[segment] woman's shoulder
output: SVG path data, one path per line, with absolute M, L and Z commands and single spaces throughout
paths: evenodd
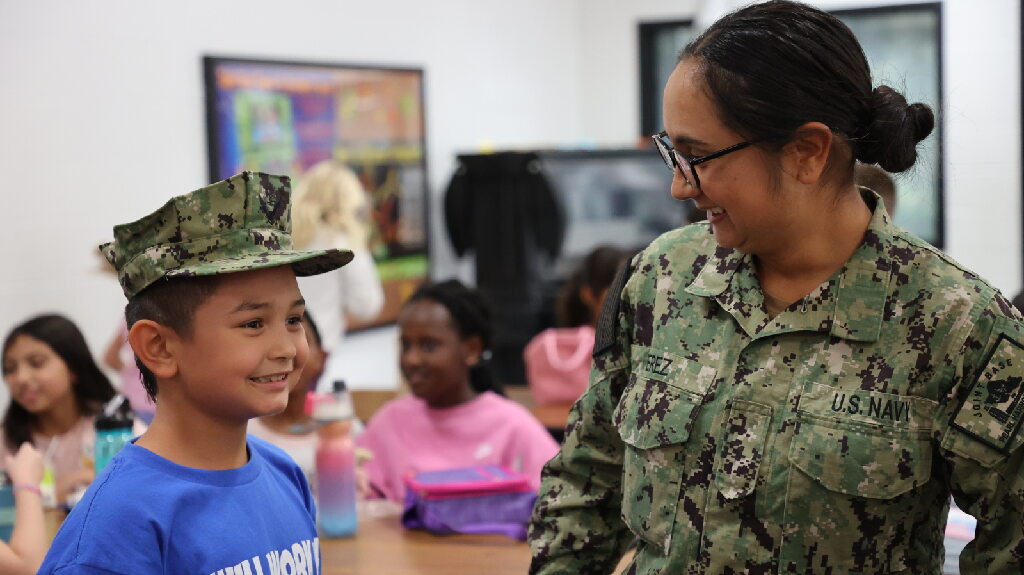
M 641 256 L 646 259 L 667 253 L 683 255 L 687 254 L 714 253 L 718 246 L 711 231 L 710 226 L 706 221 L 701 221 L 670 230 L 657 237 L 641 252 Z
M 900 228 L 895 228 L 889 248 L 888 253 L 893 273 L 897 275 L 895 283 L 901 291 L 917 299 L 930 296 L 935 296 L 946 302 L 969 300 L 984 305 L 989 304 L 998 293 L 997 289 L 981 276 L 968 268 L 946 253 L 913 234 Z
M 666 232 L 654 240 L 631 260 L 631 276 L 645 278 L 651 281 L 669 276 L 676 282 L 688 283 L 694 279 L 712 258 L 727 258 L 736 251 L 718 246 L 707 222 L 697 222 Z

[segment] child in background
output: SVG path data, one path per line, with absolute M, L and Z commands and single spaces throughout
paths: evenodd
M 44 520 L 40 484 L 44 472 L 42 456 L 30 443 L 24 442 L 14 455 L 5 454 L 3 458 L 5 468 L 13 490 L 14 500 L 14 524 L 9 544 L 0 541 L 0 573 L 7 575 L 34 574 L 39 567 L 49 545 Z
M 539 486 L 541 466 L 559 449 L 552 437 L 523 406 L 502 396 L 485 362 L 492 340 L 490 313 L 479 293 L 454 280 L 421 286 L 404 305 L 399 315 L 400 343 L 400 369 L 413 394 L 387 402 L 371 419 L 356 444 L 369 450 L 373 456 L 365 465 L 365 473 L 371 490 L 370 497 L 383 497 L 401 504 L 405 491 L 403 478 L 411 473 L 490 464 L 503 465 L 528 476 L 534 489 Z
M 263 439 L 279 447 L 292 457 L 308 478 L 312 478 L 315 471 L 315 453 L 317 445 L 317 437 L 314 420 L 305 411 L 306 398 L 308 393 L 316 390 L 317 383 L 322 373 L 328 356 L 321 346 L 320 334 L 310 315 L 307 311 L 302 317 L 302 323 L 309 349 L 309 357 L 296 384 L 289 394 L 287 407 L 279 413 L 252 419 L 249 423 L 248 434 Z
M 530 391 L 537 405 L 574 403 L 587 388 L 595 337 L 595 326 L 606 294 L 620 266 L 628 255 L 624 250 L 610 246 L 599 246 L 589 253 L 563 286 L 559 300 L 557 317 L 560 327 L 546 329 L 534 337 L 523 350 L 527 382 Z
M 153 422 L 143 435 L 121 449 L 63 523 L 39 573 L 271 573 L 284 572 L 320 575 L 321 562 L 311 490 L 299 467 L 279 448 L 246 434 L 248 420 L 283 410 L 306 362 L 309 351 L 301 321 L 304 305 L 295 277 L 334 270 L 351 260 L 352 253 L 344 250 L 293 251 L 291 242 L 290 185 L 288 177 L 247 172 L 171 200 L 151 215 L 114 228 L 115 240 L 101 248 L 116 270 L 128 302 L 125 313 L 131 342 L 148 393 L 157 400 Z
M 134 360 L 134 355 L 127 340 L 128 331 L 127 325 L 122 317 L 116 333 L 108 345 L 103 357 L 103 364 L 120 373 L 120 393 L 127 398 L 137 419 L 148 425 L 152 420 L 156 407 L 146 392 L 141 380 L 141 374 Z
M 2 362 L 4 380 L 10 392 L 11 400 L 2 424 L 3 437 L 2 448 L 6 454 L 13 455 L 23 443 L 29 442 L 44 455 L 45 464 L 50 467 L 53 474 L 56 503 L 62 504 L 77 487 L 89 484 L 94 479 L 93 463 L 82 455 L 89 453 L 95 441 L 94 417 L 115 392 L 108 379 L 96 364 L 81 332 L 73 322 L 61 315 L 41 315 L 30 319 L 12 329 L 3 343 Z

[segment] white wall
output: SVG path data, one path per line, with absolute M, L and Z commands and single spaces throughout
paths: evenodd
M 169 197 L 207 184 L 201 55 L 205 54 L 422 66 L 426 71 L 428 155 L 433 204 L 435 275 L 466 274 L 466 268 L 456 263 L 441 233 L 438 200 L 452 169 L 454 155 L 489 141 L 498 147 L 563 146 L 582 142 L 619 146 L 632 144 L 639 134 L 637 22 L 691 17 L 701 0 L 522 0 L 503 2 L 481 0 L 271 1 L 181 0 L 170 4 L 127 0 L 0 0 L 0 200 L 8 213 L 0 234 L 9 264 L 0 275 L 0 333 L 30 315 L 45 311 L 62 311 L 81 325 L 96 353 L 112 334 L 123 300 L 113 278 L 102 273 L 94 245 L 108 238 L 111 226 L 150 212 Z M 1011 295 L 1021 286 L 1020 50 L 1018 0 L 947 0 L 944 4 L 946 246 L 954 256 Z M 354 346 L 360 379 L 394 378 L 393 329 L 364 334 Z M 878 5 L 877 0 L 817 1 L 828 9 Z M 711 0 L 724 6 L 735 0 Z
M 35 313 L 57 310 L 80 324 L 96 354 L 111 336 L 124 301 L 113 278 L 102 273 L 95 246 L 110 236 L 112 226 L 147 214 L 170 197 L 207 184 L 202 54 L 415 66 L 425 68 L 430 186 L 435 191 L 443 189 L 458 151 L 472 151 L 485 139 L 502 145 L 533 146 L 563 141 L 580 133 L 578 47 L 574 29 L 575 4 L 532 0 L 510 2 L 379 0 L 368 2 L 302 0 L 289 2 L 194 0 L 158 3 L 127 0 L 63 1 L 0 0 L 0 196 L 8 214 L 0 235 L 9 263 L 0 280 L 0 332 Z M 434 255 L 441 273 L 453 269 L 453 257 L 440 233 L 433 234 Z

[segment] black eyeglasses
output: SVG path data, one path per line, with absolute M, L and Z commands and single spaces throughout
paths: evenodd
M 699 190 L 701 189 L 700 182 L 695 167 L 700 164 L 726 155 L 745 148 L 757 142 L 757 140 L 742 142 L 704 156 L 697 157 L 685 156 L 675 149 L 668 137 L 667 132 L 663 132 L 650 136 L 654 141 L 663 160 L 670 170 L 679 169 L 686 183 Z

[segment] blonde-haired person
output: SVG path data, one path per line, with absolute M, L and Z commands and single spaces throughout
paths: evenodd
M 299 285 L 306 302 L 306 307 L 317 320 L 322 336 L 322 348 L 328 352 L 334 350 L 342 339 L 349 318 L 366 321 L 377 316 L 383 307 L 384 295 L 380 280 L 368 247 L 370 224 L 368 197 L 356 174 L 341 162 L 326 160 L 313 165 L 298 181 L 292 206 L 293 240 L 296 249 L 351 249 L 355 255 L 352 262 L 336 271 L 316 276 L 299 278 Z M 328 375 L 334 371 L 329 365 L 325 371 Z

